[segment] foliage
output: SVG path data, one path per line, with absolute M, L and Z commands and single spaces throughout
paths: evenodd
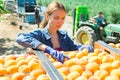
M 89 9 L 89 16 L 92 17 L 96 15 L 99 11 L 102 11 L 107 19 L 108 21 L 108 22 L 117 23 L 120 21 L 118 20 L 116 21 L 118 22 L 114 21 L 114 20 L 119 19 L 120 19 L 120 18 L 118 18 L 120 13 L 119 10 L 120 12 L 120 7 L 119 9 L 120 5 L 120 0 L 55 0 L 60 2 L 63 3 L 66 8 L 66 9 L 68 12 L 68 14 L 72 16 L 73 12 L 73 9 L 77 6 L 87 6 Z M 55 1 L 53 0 L 37 0 L 39 4 L 47 6 L 50 2 Z M 110 12 L 114 10 L 116 12 Z
M 9 12 L 4 9 L 4 4 L 3 6 L 2 0 L 0 0 L 0 17 L 1 15 L 1 14 L 5 13 Z

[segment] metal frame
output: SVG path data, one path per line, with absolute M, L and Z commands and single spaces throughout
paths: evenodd
M 37 56 L 40 61 L 41 61 L 42 65 L 46 71 L 48 75 L 51 80 L 65 80 L 63 78 L 57 70 L 49 59 L 48 59 L 43 51 L 38 51 L 34 50 L 35 55 Z

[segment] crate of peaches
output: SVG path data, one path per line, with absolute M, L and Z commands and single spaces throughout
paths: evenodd
M 95 51 L 90 53 L 89 53 L 87 49 L 84 49 L 80 52 L 74 51 L 66 52 L 62 52 L 65 54 L 69 56 L 70 58 L 69 60 L 65 60 L 63 64 L 57 61 L 49 55 L 45 53 L 46 55 L 55 67 L 65 80 L 120 80 L 120 61 L 118 60 L 107 52 L 98 48 L 97 48 L 93 50 Z M 40 60 L 34 55 L 21 56 L 9 55 L 5 57 L 0 57 L 0 80 L 50 80 L 50 79 L 47 74 L 47 73 L 42 65 Z
M 49 77 L 47 76 L 45 71 L 41 65 L 40 61 L 38 59 L 35 55 L 29 55 L 25 56 L 21 55 L 23 56 L 13 55 L 6 55 L 8 56 L 3 57 L 5 56 L 0 56 L 0 80 L 49 80 Z

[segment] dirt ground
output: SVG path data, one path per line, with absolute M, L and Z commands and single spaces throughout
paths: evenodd
M 0 55 L 14 54 L 18 54 L 25 53 L 29 50 L 27 48 L 23 47 L 18 44 L 17 45 L 16 38 L 16 37 L 19 33 L 28 32 L 38 29 L 36 25 L 34 24 L 29 24 L 25 23 L 22 30 L 19 29 L 19 25 L 21 24 L 21 20 L 18 18 L 16 14 L 10 15 L 12 14 L 5 14 L 1 16 L 2 20 L 0 22 Z M 72 33 L 72 17 L 68 16 L 67 15 L 65 23 L 61 29 L 65 30 L 67 31 L 69 36 L 71 37 Z

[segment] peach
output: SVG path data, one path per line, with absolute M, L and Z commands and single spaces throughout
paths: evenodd
M 11 80 L 23 80 L 23 79 L 25 76 L 25 74 L 21 72 L 20 72 L 13 74 Z
M 99 69 L 99 65 L 97 63 L 93 62 L 89 63 L 86 65 L 86 70 L 91 71 L 93 73 Z
M 90 71 L 84 71 L 82 74 L 82 76 L 86 76 L 84 77 L 88 78 L 94 74 Z
M 19 60 L 21 61 L 17 62 L 17 66 L 18 68 L 22 65 L 27 65 L 28 64 L 26 60 Z
M 20 72 L 24 72 L 25 73 L 30 72 L 30 67 L 29 69 L 28 65 L 21 65 L 18 70 Z
M 77 65 L 73 65 L 70 69 L 70 72 L 74 72 L 75 71 L 79 73 L 81 75 L 84 70 L 81 66 Z
M 120 79 L 116 76 L 108 76 L 103 80 L 118 80 Z
M 11 74 L 18 72 L 18 67 L 15 65 L 11 66 L 9 66 L 7 67 L 7 71 L 10 75 Z
M 120 77 L 120 69 L 115 69 L 111 71 L 110 74 L 112 77 L 113 75 L 118 77 L 119 79 Z
M 0 80 L 11 80 L 10 77 L 4 76 L 2 77 L 0 77 Z
M 115 61 L 115 57 L 114 57 L 111 55 L 105 55 L 102 60 L 102 63 L 113 63 L 111 62 Z
M 91 76 L 88 80 L 101 80 L 99 77 L 95 76 Z
M 25 80 L 36 80 L 35 77 L 29 75 L 27 76 L 26 76 L 22 79 Z
M 75 71 L 70 73 L 69 72 L 68 77 L 71 78 L 73 80 L 74 80 L 81 75 L 77 72 Z
M 58 69 L 59 72 L 64 74 L 67 75 L 70 73 L 69 68 L 67 67 L 60 67 L 62 68 Z
M 86 80 L 88 79 L 84 76 L 80 76 L 75 79 L 76 80 Z
M 3 57 L 0 57 L 0 63 L 3 64 L 5 63 L 3 62 L 5 62 Z
M 112 65 L 109 63 L 103 63 L 100 65 L 100 69 L 105 70 L 110 73 L 113 69 Z
M 5 62 L 9 60 L 16 60 L 17 57 L 14 55 L 7 55 L 5 58 Z
M 30 75 L 35 77 L 36 79 L 39 75 L 44 74 L 45 74 L 45 71 L 41 69 L 35 69 L 37 70 L 32 70 L 34 71 L 30 72 Z
M 105 78 L 106 77 L 110 74 L 105 70 L 99 70 L 95 72 L 94 75 L 95 76 L 99 77 L 101 80 L 104 80 Z
M 9 60 L 7 61 L 6 61 L 4 65 L 7 67 L 9 66 L 16 65 L 16 60 Z
M 33 59 L 28 63 L 28 67 L 29 66 L 31 70 L 40 69 L 41 68 L 41 64 L 39 60 L 37 59 Z
M 117 68 L 119 68 L 120 66 L 120 61 L 118 60 L 117 60 L 113 62 L 112 65 L 114 69 Z
M 66 67 L 70 67 L 77 64 L 76 63 L 76 62 L 72 60 L 68 60 L 64 62 L 64 64 Z
M 6 70 L 5 66 L 1 65 L 0 66 L 0 76 L 7 74 L 7 70 Z
M 62 67 L 64 65 L 60 62 L 56 61 L 57 62 L 53 62 L 53 64 L 57 69 Z
M 44 75 L 39 75 L 36 80 L 50 80 L 50 79 L 47 75 L 43 74 Z

